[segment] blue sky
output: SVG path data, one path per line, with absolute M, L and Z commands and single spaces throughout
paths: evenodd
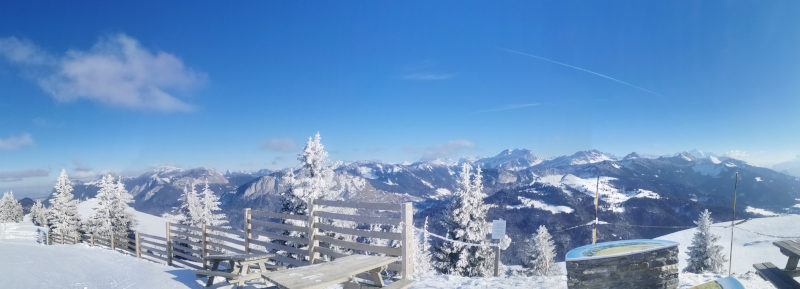
M 186 1 L 115 3 L 105 1 L 72 3 L 22 1 L 3 5 L 0 16 L 0 189 L 33 194 L 49 187 L 62 167 L 77 176 L 106 171 L 133 173 L 161 165 L 241 170 L 290 167 L 306 138 L 319 131 L 333 160 L 417 161 L 423 158 L 487 156 L 506 148 L 528 148 L 545 158 L 593 148 L 619 155 L 635 152 L 657 155 L 695 149 L 731 155 L 766 166 L 795 158 L 800 152 L 800 17 L 800 3 L 789 1 L 606 1 L 523 1 L 493 2 L 450 1 L 356 2 L 259 1 L 232 3 Z

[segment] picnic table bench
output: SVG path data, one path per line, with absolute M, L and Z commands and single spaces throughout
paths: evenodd
M 203 258 L 211 263 L 211 270 L 196 270 L 195 273 L 198 277 L 208 276 L 208 280 L 205 287 L 212 286 L 214 277 L 223 277 L 230 283 L 237 283 L 241 287 L 246 281 L 260 278 L 260 274 L 270 269 L 275 270 L 283 268 L 282 266 L 269 265 L 265 262 L 275 255 L 273 254 L 223 254 L 219 255 L 210 255 Z M 220 269 L 219 266 L 223 261 L 228 263 L 227 269 Z M 250 270 L 258 268 L 261 272 L 250 272 Z
M 800 276 L 800 270 L 797 269 L 798 262 L 800 259 L 800 240 L 784 240 L 772 242 L 776 247 L 780 248 L 781 253 L 789 257 L 785 269 L 782 270 L 778 268 L 770 262 L 760 263 L 753 265 L 760 276 L 771 283 L 779 289 L 800 289 L 800 284 L 793 277 Z
M 383 256 L 357 255 L 351 255 L 338 258 L 329 262 L 293 268 L 285 270 L 272 272 L 267 272 L 260 274 L 263 278 L 283 289 L 298 289 L 302 288 L 306 289 L 325 288 L 337 284 L 354 281 L 356 276 L 372 282 L 371 285 L 383 288 L 396 289 L 402 289 L 410 287 L 415 281 L 405 279 L 397 281 L 388 285 L 385 285 L 381 276 L 381 272 L 390 264 L 399 260 L 399 257 Z

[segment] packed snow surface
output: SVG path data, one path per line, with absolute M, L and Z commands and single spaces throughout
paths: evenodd
M 763 216 L 778 216 L 778 214 L 768 210 L 747 206 L 745 210 L 746 212 L 756 214 Z
M 165 234 L 167 219 L 141 212 L 132 209 L 128 212 L 131 212 L 136 220 L 136 230 L 142 233 L 159 236 L 164 236 Z M 82 220 L 88 219 L 92 214 L 98 202 L 96 198 L 92 198 L 79 203 L 77 207 L 78 208 L 78 212 Z

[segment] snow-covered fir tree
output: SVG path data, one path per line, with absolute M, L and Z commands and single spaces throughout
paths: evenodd
M 120 178 L 116 183 L 112 175 L 105 175 L 100 182 L 100 188 L 96 196 L 97 204 L 87 223 L 87 231 L 91 232 L 98 235 L 108 237 L 112 233 L 117 236 L 126 235 L 133 230 L 135 223 L 134 218 L 130 211 L 133 210 L 128 206 L 133 200 L 131 195 L 127 192 Z
M 691 244 L 688 248 L 688 253 L 689 257 L 687 266 L 685 269 L 686 272 L 699 273 L 710 272 L 717 273 L 721 272 L 727 259 L 723 252 L 723 247 L 717 243 L 720 237 L 714 234 L 710 231 L 712 223 L 711 214 L 707 209 L 700 214 L 700 218 L 695 223 L 697 226 L 697 231 L 694 235 Z
M 14 197 L 12 192 L 6 192 L 0 201 L 0 223 L 7 222 L 21 222 L 23 219 L 23 209 L 21 205 Z
M 320 134 L 316 133 L 314 137 L 309 138 L 302 152 L 298 157 L 300 164 L 300 168 L 296 174 L 292 173 L 287 174 L 284 179 L 287 183 L 288 190 L 282 194 L 282 212 L 288 214 L 307 215 L 308 205 L 312 200 L 321 199 L 332 199 L 336 194 L 332 189 L 334 184 L 334 176 L 333 167 L 328 161 L 327 154 L 321 142 Z
M 561 270 L 556 264 L 555 259 L 556 255 L 555 250 L 555 245 L 553 240 L 547 229 L 544 225 L 540 225 L 537 231 L 528 242 L 524 256 L 523 263 L 528 270 L 528 273 L 532 275 L 549 276 L 561 274 Z
M 30 212 L 31 220 L 35 225 L 40 226 L 47 226 L 47 209 L 45 208 L 40 200 L 37 200 L 31 208 Z
M 185 186 L 182 194 L 180 198 L 181 204 L 176 210 L 175 214 L 173 216 L 173 220 L 183 225 L 195 227 L 199 227 L 202 226 L 202 220 L 203 210 L 200 199 L 193 185 L 189 186 Z
M 77 211 L 77 200 L 73 199 L 72 186 L 65 170 L 62 170 L 54 187 L 55 191 L 51 201 L 51 207 L 48 211 L 48 221 L 51 231 L 64 237 L 72 237 L 77 236 L 80 228 L 80 218 Z
M 200 198 L 202 211 L 201 216 L 201 223 L 206 225 L 215 226 L 220 226 L 226 224 L 225 214 L 221 212 L 219 197 L 210 189 L 207 178 L 205 181 L 203 190 L 200 194 Z
M 416 243 L 417 248 L 414 257 L 415 257 L 414 264 L 414 272 L 417 274 L 424 274 L 429 272 L 433 269 L 432 264 L 433 260 L 431 254 L 431 248 L 427 231 L 428 231 L 428 217 L 426 217 L 424 223 L 423 230 L 419 237 L 420 242 Z
M 443 225 L 447 232 L 447 238 L 465 243 L 478 244 L 485 244 L 488 229 L 485 218 L 490 206 L 482 200 L 487 196 L 482 192 L 483 188 L 480 166 L 476 169 L 474 175 L 471 164 L 464 162 L 457 180 L 458 189 L 453 196 L 450 203 L 444 213 Z M 493 266 L 491 261 L 493 254 L 491 249 L 477 246 L 472 246 L 446 241 L 441 245 L 435 248 L 433 256 L 435 261 L 434 265 L 439 272 L 445 274 L 468 276 L 486 276 L 490 274 Z

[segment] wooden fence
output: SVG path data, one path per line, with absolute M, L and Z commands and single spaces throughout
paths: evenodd
M 321 262 L 352 254 L 383 255 L 400 257 L 401 261 L 389 265 L 389 270 L 408 280 L 413 273 L 413 208 L 411 203 L 396 204 L 351 202 L 318 200 L 309 205 L 310 215 L 293 215 L 264 211 L 245 209 L 243 230 L 214 226 L 194 227 L 167 222 L 164 237 L 137 232 L 112 237 L 87 234 L 72 236 L 62 236 L 51 232 L 46 236 L 47 244 L 71 244 L 84 243 L 94 246 L 100 246 L 149 260 L 175 266 L 195 269 L 208 268 L 208 264 L 203 261 L 203 257 L 213 254 L 231 253 L 238 254 L 261 252 L 275 254 L 274 261 L 291 267 L 302 266 Z

